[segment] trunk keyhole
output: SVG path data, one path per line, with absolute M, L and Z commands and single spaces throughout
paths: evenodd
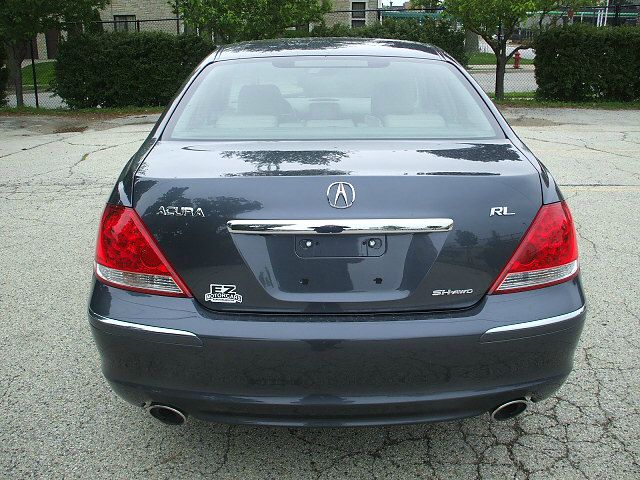
M 300 280 L 300 284 L 304 286 L 304 285 L 308 285 L 309 283 L 309 279 L 305 278 L 303 278 Z
M 382 278 L 378 277 L 374 279 L 374 282 L 379 285 L 382 284 L 383 280 Z

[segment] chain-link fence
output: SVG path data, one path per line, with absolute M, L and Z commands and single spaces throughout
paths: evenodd
M 549 17 L 554 18 L 559 18 L 564 23 L 568 22 L 579 23 L 587 23 L 599 26 L 640 26 L 640 4 L 632 5 L 623 5 L 618 3 L 614 5 L 603 6 L 581 7 L 577 9 L 567 7 L 549 13 Z
M 143 20 L 136 20 L 134 15 L 131 19 L 119 18 L 117 20 L 109 21 L 93 22 L 84 28 L 85 32 L 87 29 L 98 32 L 112 32 L 116 31 L 123 32 L 133 32 L 156 31 L 164 32 L 174 34 L 179 34 L 184 33 L 185 24 L 178 18 L 147 19 Z
M 548 12 L 536 12 L 516 30 L 508 44 L 508 52 L 529 41 L 540 24 L 545 26 L 564 25 L 571 23 L 588 23 L 603 27 L 628 25 L 640 26 L 640 5 L 618 5 L 607 7 L 582 7 L 576 10 L 564 8 Z M 23 62 L 24 105 L 42 108 L 66 108 L 64 101 L 52 92 L 51 83 L 55 76 L 55 54 L 58 41 L 66 36 L 66 31 L 57 33 L 57 39 L 50 39 L 48 34 L 33 41 L 28 49 L 28 59 Z M 353 29 L 379 24 L 391 19 L 395 20 L 412 19 L 419 22 L 437 19 L 443 15 L 443 9 L 423 10 L 413 10 L 401 8 L 387 9 L 372 9 L 361 8 L 350 10 L 338 10 L 325 14 L 324 22 L 328 27 L 339 25 Z M 81 27 L 75 26 L 69 28 L 81 28 L 85 31 L 102 32 L 131 32 L 158 31 L 174 34 L 182 34 L 188 31 L 183 21 L 177 18 L 150 19 L 140 20 L 133 16 L 119 16 L 111 21 L 92 22 Z M 518 59 L 512 58 L 507 67 L 505 77 L 505 92 L 511 96 L 531 97 L 537 88 L 533 63 L 536 53 L 530 49 L 521 49 L 517 55 Z M 486 92 L 491 93 L 495 88 L 495 57 L 489 45 L 481 39 L 472 36 L 467 69 Z M 15 93 L 8 92 L 9 107 L 17 105 Z

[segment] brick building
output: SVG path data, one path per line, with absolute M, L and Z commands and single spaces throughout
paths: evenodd
M 167 0 L 111 0 L 110 4 L 103 9 L 100 14 L 102 21 L 113 22 L 115 30 L 130 30 L 134 29 L 145 30 L 160 29 L 160 25 L 147 20 L 172 19 L 176 17 Z M 349 0 L 332 0 L 334 12 L 326 14 L 325 20 L 328 25 L 339 23 L 357 27 L 372 23 L 378 20 L 377 11 L 367 11 L 378 9 L 378 0 L 353 1 Z M 166 21 L 164 24 L 166 30 Z
M 113 29 L 121 31 L 148 30 L 167 30 L 169 19 L 176 19 L 176 26 L 178 22 L 172 8 L 167 0 L 110 0 L 110 2 L 100 13 L 101 20 L 105 22 L 113 22 Z M 159 20 L 166 20 L 163 22 L 156 22 Z
M 100 13 L 100 19 L 105 22 L 103 26 L 104 30 L 133 31 L 158 30 L 170 32 L 183 32 L 184 25 L 177 18 L 167 0 L 112 0 Z M 349 0 L 332 0 L 334 12 L 326 14 L 324 19 L 329 26 L 340 23 L 354 28 L 378 22 L 378 0 L 353 1 Z M 44 34 L 39 34 L 33 43 L 35 58 L 42 60 L 55 58 L 60 35 L 60 31 L 52 30 Z
M 54 59 L 57 54 L 60 37 L 60 32 L 56 29 L 51 29 L 44 33 L 40 33 L 32 43 L 31 48 L 33 48 L 34 58 L 36 59 L 43 60 Z M 27 50 L 27 57 L 30 58 L 30 50 Z
M 357 1 L 345 0 L 332 0 L 333 8 L 334 12 L 329 13 L 325 15 L 325 20 L 328 26 L 340 23 L 348 25 L 354 28 L 374 23 L 378 21 L 378 12 L 374 10 L 378 8 L 378 0 Z

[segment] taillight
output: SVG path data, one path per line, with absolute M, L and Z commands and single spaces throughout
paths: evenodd
M 133 208 L 108 204 L 104 210 L 98 235 L 96 250 L 96 276 L 104 283 L 125 289 L 148 293 L 184 297 L 191 296 L 189 291 L 162 253 L 154 240 Z
M 495 281 L 489 291 L 490 294 L 507 293 L 545 287 L 566 281 L 576 276 L 578 271 L 578 252 L 576 234 L 571 215 L 568 207 L 564 201 L 542 206 L 512 257 Z

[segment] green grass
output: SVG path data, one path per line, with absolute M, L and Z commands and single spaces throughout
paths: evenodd
M 567 108 L 590 109 L 615 110 L 640 110 L 640 101 L 622 102 L 606 101 L 574 102 L 569 102 L 545 100 L 538 100 L 534 98 L 520 98 L 507 96 L 504 100 L 493 100 L 498 107 L 516 107 L 539 108 Z
M 542 100 L 535 98 L 535 91 L 528 91 L 526 92 L 506 92 L 504 100 L 495 100 L 495 96 L 492 92 L 487 95 L 499 106 L 524 107 L 539 108 L 571 108 L 594 109 L 621 110 L 633 110 L 640 109 L 640 101 L 623 102 L 613 101 L 595 101 L 573 102 L 562 101 Z
M 48 62 L 35 63 L 37 84 L 39 88 L 47 88 L 55 77 L 55 61 Z M 32 65 L 30 64 L 22 68 L 23 87 L 28 88 L 33 88 L 34 85 Z
M 99 118 L 102 117 L 114 117 L 132 115 L 154 114 L 163 112 L 165 107 L 138 107 L 100 108 L 92 108 L 72 110 L 70 109 L 49 109 L 30 107 L 25 106 L 20 108 L 12 107 L 0 107 L 0 115 L 42 115 L 65 116 L 87 116 Z
M 117 117 L 133 115 L 156 114 L 163 112 L 164 107 L 133 107 L 111 108 L 96 108 L 72 110 L 66 109 L 48 109 L 29 107 L 16 108 L 6 107 L 0 107 L 0 116 L 20 115 L 80 116 L 96 119 Z M 499 107 L 553 108 L 571 108 L 617 110 L 640 110 L 640 101 L 626 102 L 567 102 L 538 100 L 534 98 L 534 92 L 511 92 L 504 95 L 506 99 L 493 102 Z M 488 95 L 493 99 L 493 94 Z
M 474 53 L 470 55 L 468 65 L 496 65 L 496 56 L 492 53 Z M 529 59 L 521 58 L 521 65 L 533 65 L 533 59 Z M 515 62 L 513 58 L 509 61 L 509 65 L 511 65 Z
M 521 92 L 507 92 L 503 95 L 505 95 L 505 99 L 535 99 L 535 91 L 523 91 Z M 495 95 L 494 93 L 487 93 L 490 98 L 494 99 Z

